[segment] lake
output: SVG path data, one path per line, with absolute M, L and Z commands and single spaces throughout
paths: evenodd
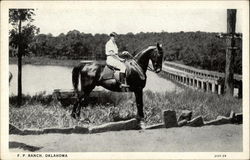
M 72 67 L 55 66 L 37 65 L 23 65 L 22 72 L 22 90 L 23 94 L 35 95 L 36 94 L 44 91 L 48 94 L 52 93 L 54 89 L 63 89 L 67 90 L 72 88 L 73 90 L 71 77 Z M 159 77 L 156 73 L 149 71 L 147 71 L 147 84 L 144 90 L 150 90 L 156 92 L 167 92 L 180 91 L 181 89 L 172 82 L 163 78 Z M 17 93 L 17 65 L 9 65 L 10 72 L 13 74 L 13 78 L 10 84 L 10 94 L 12 94 L 16 95 Z M 95 90 L 103 90 L 103 88 L 101 87 L 96 87 Z

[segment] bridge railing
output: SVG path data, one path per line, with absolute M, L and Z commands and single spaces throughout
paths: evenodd
M 215 78 L 223 78 L 225 77 L 225 73 L 218 72 L 214 71 L 205 70 L 203 69 L 199 69 L 192 67 L 181 64 L 179 64 L 172 62 L 166 61 L 165 60 L 164 65 L 167 66 L 186 72 L 196 75 L 201 76 Z M 242 80 L 242 75 L 236 74 L 234 74 L 234 79 L 240 81 Z
M 162 69 L 167 76 L 171 79 L 184 85 L 189 86 L 206 91 L 210 91 L 214 93 L 221 94 L 223 94 L 224 90 L 224 80 L 225 74 L 223 73 L 218 72 L 199 69 L 181 64 L 179 64 L 172 62 L 166 61 L 163 63 L 163 67 Z M 234 83 L 235 87 L 238 92 L 238 97 L 242 98 L 242 75 L 234 74 Z

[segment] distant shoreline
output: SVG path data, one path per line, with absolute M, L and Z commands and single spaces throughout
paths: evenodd
M 23 57 L 22 60 L 22 64 L 26 64 L 39 65 L 50 65 L 63 66 L 72 67 L 78 65 L 82 59 L 73 60 L 67 59 L 56 59 L 44 57 Z M 17 57 L 10 57 L 9 59 L 9 63 L 10 65 L 15 64 L 17 64 L 18 60 Z

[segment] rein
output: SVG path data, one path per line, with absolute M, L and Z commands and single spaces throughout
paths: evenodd
M 147 70 L 154 72 L 154 69 L 152 68 L 148 65 L 147 68 Z M 132 58 L 136 63 L 136 60 L 133 56 Z
M 148 65 L 147 68 L 147 70 L 154 72 L 155 70 L 154 69 L 149 66 L 151 65 Z M 134 51 L 135 54 L 136 52 L 139 48 L 139 47 Z M 132 58 L 132 59 L 136 61 L 133 55 Z

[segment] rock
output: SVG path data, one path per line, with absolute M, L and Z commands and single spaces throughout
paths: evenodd
M 204 125 L 203 118 L 200 116 L 199 116 L 195 118 L 190 121 L 188 121 L 187 125 L 190 126 L 195 127 L 199 127 L 203 125 Z
M 235 118 L 235 113 L 236 112 L 232 111 L 231 110 L 229 118 L 230 117 L 231 118 Z
M 163 112 L 163 118 L 164 124 L 166 128 L 175 127 L 179 126 L 178 125 L 177 123 L 176 112 L 171 110 L 166 110 L 164 111 Z
M 216 120 L 223 119 L 230 119 L 230 117 L 220 116 L 221 115 L 217 116 Z
M 241 113 L 236 113 L 235 116 L 235 123 L 242 124 L 243 122 L 243 114 Z
M 9 124 L 9 134 L 22 134 L 23 132 L 23 131 L 19 129 L 15 126 L 11 124 Z
M 231 118 L 231 122 L 234 123 L 235 123 L 235 113 L 236 112 L 232 111 L 231 110 L 229 118 Z
M 90 128 L 89 132 L 92 133 L 96 133 L 109 131 L 113 131 L 128 130 L 133 130 L 140 129 L 140 127 L 137 119 L 133 118 L 133 119 L 125 121 L 116 122 L 112 122 L 98 126 Z
M 81 133 L 81 134 L 85 133 L 89 133 L 89 129 L 84 127 L 75 126 L 75 127 L 72 132 L 73 133 Z
M 74 128 L 61 128 L 63 129 L 59 128 L 46 128 L 48 129 L 44 129 L 42 133 L 46 134 L 47 133 L 58 133 L 67 134 L 71 134 L 73 129 Z
M 205 123 L 205 125 L 219 125 L 228 124 L 232 122 L 232 118 L 230 117 L 218 116 L 216 120 L 212 120 Z
M 178 126 L 181 127 L 187 124 L 189 122 L 185 119 L 182 120 L 178 122 Z
M 178 122 L 184 120 L 190 121 L 192 117 L 192 111 L 187 110 L 183 110 L 181 114 L 178 119 Z
M 164 123 L 159 123 L 161 124 L 157 124 L 145 127 L 145 129 L 153 129 L 164 128 L 164 126 L 165 128 Z

